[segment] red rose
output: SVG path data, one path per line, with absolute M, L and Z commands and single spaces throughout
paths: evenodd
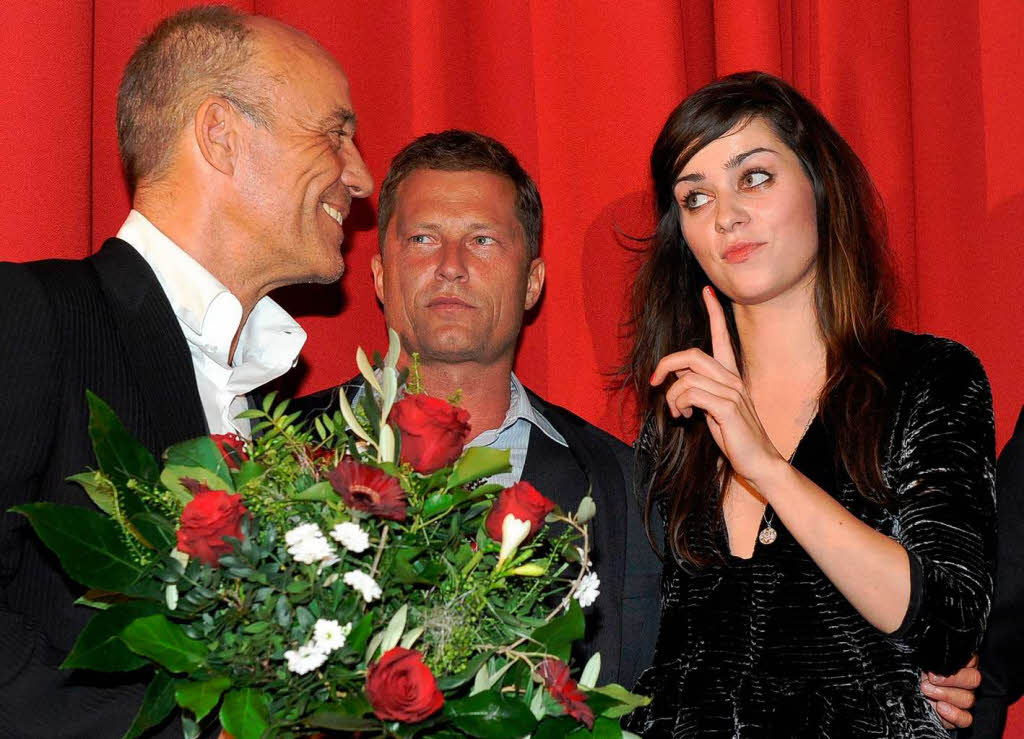
M 588 729 L 592 729 L 594 721 L 593 711 L 586 703 L 586 695 L 579 687 L 577 682 L 571 679 L 569 667 L 559 659 L 547 658 L 538 665 L 537 671 L 553 698 L 559 702 L 565 709 L 567 714 L 584 724 Z
M 242 517 L 247 514 L 240 495 L 218 490 L 209 490 L 205 484 L 189 479 L 183 479 L 182 483 L 192 490 L 194 497 L 185 507 L 181 515 L 180 526 L 177 532 L 177 549 L 191 556 L 196 557 L 213 566 L 217 566 L 219 557 L 232 551 L 232 545 L 224 540 L 225 535 L 240 539 L 244 538 L 241 528 Z
M 242 462 L 249 460 L 249 457 L 244 448 L 245 441 L 241 437 L 234 433 L 228 433 L 226 434 L 211 434 L 210 437 L 215 443 L 231 469 L 239 469 Z
M 405 396 L 393 406 L 390 417 L 401 433 L 401 461 L 409 463 L 420 474 L 430 474 L 453 463 L 460 455 L 470 431 L 468 412 L 439 399 L 422 394 Z
M 511 514 L 516 518 L 530 523 L 530 537 L 536 534 L 546 517 L 556 505 L 537 491 L 530 483 L 521 481 L 506 489 L 500 493 L 485 522 L 486 531 L 491 538 L 498 542 L 502 542 L 502 528 L 506 515 Z
M 327 476 L 333 488 L 343 499 L 346 505 L 357 510 L 365 511 L 379 517 L 403 522 L 406 517 L 406 501 L 405 492 L 401 487 L 398 479 L 377 468 L 362 464 L 350 458 L 345 458 Z
M 421 653 L 396 646 L 384 654 L 379 661 L 369 667 L 365 692 L 376 716 L 383 720 L 395 720 L 410 723 L 422 721 L 442 708 L 445 698 L 438 688 L 434 677 L 427 666 L 423 663 Z

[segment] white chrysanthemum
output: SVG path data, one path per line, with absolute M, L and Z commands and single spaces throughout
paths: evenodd
M 357 523 L 351 522 L 344 522 L 336 525 L 329 535 L 348 550 L 354 553 L 360 553 L 366 550 L 370 544 L 369 535 Z
M 327 660 L 327 654 L 314 643 L 308 643 L 301 646 L 296 650 L 289 650 L 283 653 L 288 663 L 288 669 L 297 674 L 302 675 L 318 668 Z
M 288 551 L 296 560 L 305 564 L 323 563 L 330 564 L 332 559 L 336 561 L 334 549 L 317 525 L 312 523 L 307 523 L 296 527 L 285 534 L 285 540 L 288 545 Z
M 354 570 L 348 572 L 343 576 L 344 582 L 359 592 L 367 603 L 380 598 L 382 591 L 380 587 L 376 582 L 373 577 L 361 571 Z
M 351 623 L 341 626 L 337 620 L 320 619 L 314 624 L 313 644 L 323 652 L 329 653 L 344 646 L 348 635 L 353 627 Z
M 584 575 L 580 582 L 580 586 L 574 594 L 581 607 L 587 607 L 593 604 L 596 600 L 600 593 L 599 589 L 600 585 L 600 581 L 598 576 L 595 572 L 591 572 Z

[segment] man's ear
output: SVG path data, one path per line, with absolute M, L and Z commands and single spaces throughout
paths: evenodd
M 371 270 L 373 277 L 374 288 L 379 301 L 382 303 L 384 302 L 384 286 L 383 266 L 381 254 L 378 252 L 371 258 Z
M 524 306 L 524 310 L 530 310 L 535 306 L 541 295 L 544 283 L 546 271 L 545 263 L 542 258 L 538 257 L 533 259 L 529 267 L 527 282 L 527 287 Z
M 200 152 L 208 164 L 225 175 L 233 176 L 240 153 L 241 143 L 241 133 L 238 129 L 240 118 L 228 101 L 220 97 L 212 96 L 203 101 L 197 110 L 194 121 L 194 134 Z

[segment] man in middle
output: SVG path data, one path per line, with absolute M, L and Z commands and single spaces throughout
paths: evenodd
M 599 513 L 592 523 L 594 568 L 600 579 L 600 597 L 586 610 L 587 624 L 581 657 L 600 651 L 602 661 L 601 680 L 629 686 L 650 662 L 658 623 L 658 582 L 661 566 L 647 540 L 633 491 L 633 456 L 630 447 L 566 410 L 545 401 L 524 387 L 511 369 L 525 312 L 536 306 L 544 285 L 545 265 L 539 254 L 543 207 L 535 183 L 503 144 L 480 134 L 453 130 L 419 137 L 396 155 L 381 188 L 378 211 L 378 253 L 371 262 L 375 287 L 387 325 L 400 335 L 405 364 L 413 352 L 419 353 L 422 384 L 429 395 L 444 398 L 461 391 L 461 404 L 470 414 L 472 445 L 509 449 L 512 470 L 491 479 L 507 486 L 523 478 L 566 510 L 574 510 L 589 490 Z M 296 402 L 306 412 L 336 408 L 338 387 Z

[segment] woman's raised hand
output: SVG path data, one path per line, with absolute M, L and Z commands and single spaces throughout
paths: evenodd
M 661 385 L 671 373 L 676 377 L 666 392 L 666 402 L 673 417 L 691 418 L 694 407 L 703 411 L 713 438 L 730 462 L 735 472 L 758 487 L 758 480 L 781 456 L 764 431 L 740 374 L 731 342 L 724 312 L 711 287 L 706 287 L 702 293 L 709 317 L 713 356 L 695 348 L 669 354 L 660 360 L 650 380 L 652 386 Z

